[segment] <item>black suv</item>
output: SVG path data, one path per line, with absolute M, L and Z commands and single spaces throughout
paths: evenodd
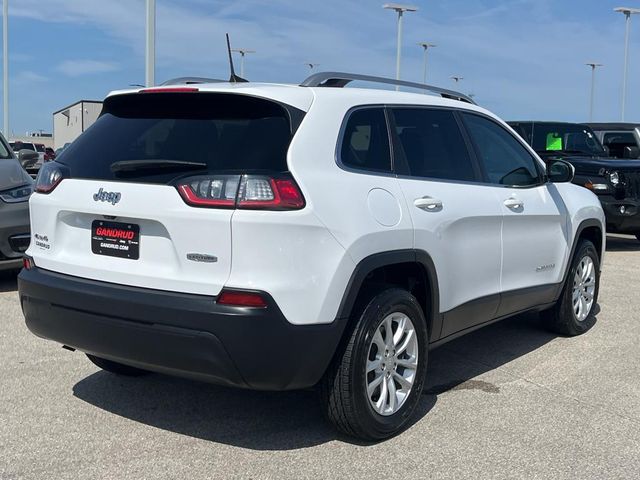
M 575 168 L 575 176 L 573 182 L 592 190 L 599 198 L 606 216 L 607 232 L 633 234 L 640 240 L 640 160 L 627 158 L 623 159 L 611 157 L 608 148 L 604 147 L 593 130 L 587 125 L 571 123 L 535 121 L 515 121 L 508 124 L 527 141 L 545 161 L 560 159 L 570 162 Z M 635 154 L 635 150 L 628 153 Z

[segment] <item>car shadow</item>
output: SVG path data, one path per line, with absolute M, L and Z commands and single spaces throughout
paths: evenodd
M 640 251 L 640 241 L 634 236 L 611 235 L 607 235 L 606 242 L 606 250 L 614 252 L 623 252 Z
M 8 292 L 17 291 L 17 278 L 18 270 L 11 270 L 7 271 L 0 271 L 0 293 L 4 292 Z
M 73 388 L 73 393 L 77 398 L 104 410 L 131 420 L 165 430 L 205 440 L 256 450 L 293 450 L 318 445 L 334 440 L 361 445 L 369 445 L 337 433 L 322 416 L 317 393 L 313 389 L 287 392 L 260 392 L 228 388 L 156 374 L 134 378 L 122 377 L 100 371 L 80 380 Z M 476 377 L 537 349 L 554 339 L 554 335 L 542 329 L 538 314 L 527 314 L 486 327 L 451 342 L 430 353 L 427 382 L 413 423 L 420 421 L 436 404 L 438 396 L 452 390 L 473 389 L 492 394 L 500 393 L 499 387 Z

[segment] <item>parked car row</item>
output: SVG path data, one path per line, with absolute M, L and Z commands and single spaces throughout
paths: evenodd
M 531 121 L 508 122 L 524 140 L 546 161 L 562 159 L 572 164 L 576 170 L 573 182 L 594 192 L 599 199 L 606 215 L 606 227 L 608 232 L 630 234 L 635 235 L 640 241 L 640 159 L 640 138 L 637 124 L 592 124 L 596 131 L 590 126 L 585 124 Z M 606 145 L 601 144 L 601 140 L 605 141 Z
M 0 270 L 15 269 L 21 267 L 23 255 L 30 243 L 29 211 L 28 201 L 33 191 L 34 181 L 26 171 L 16 157 L 7 141 L 0 134 Z M 33 164 L 37 161 L 35 146 L 31 145 L 35 150 L 28 148 L 21 150 L 21 152 L 31 152 Z M 25 153 L 22 157 L 29 156 Z

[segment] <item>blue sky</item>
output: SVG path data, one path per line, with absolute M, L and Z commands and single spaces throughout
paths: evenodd
M 453 88 L 452 74 L 464 77 L 457 88 L 465 93 L 474 93 L 478 102 L 507 119 L 547 119 L 587 121 L 590 71 L 584 63 L 592 60 L 606 65 L 597 71 L 595 120 L 618 120 L 622 77 L 624 17 L 612 11 L 622 0 L 414 0 L 420 11 L 405 16 L 404 29 L 402 78 L 419 81 L 422 74 L 422 51 L 416 43 L 425 40 L 439 45 L 429 53 L 429 83 Z M 246 59 L 245 76 L 254 81 L 299 82 L 309 73 L 303 62 L 319 62 L 321 70 L 342 70 L 389 76 L 395 75 L 395 13 L 382 9 L 383 0 L 326 0 L 320 1 L 262 0 L 157 0 L 157 81 L 184 75 L 228 77 L 223 33 L 230 32 L 234 47 L 250 48 L 258 51 Z M 144 0 L 10 0 L 10 93 L 11 129 L 15 134 L 52 128 L 52 112 L 79 99 L 102 99 L 109 91 L 144 82 Z M 640 15 L 632 18 L 627 120 L 640 121 Z M 640 8 L 640 1 L 628 0 L 621 4 Z

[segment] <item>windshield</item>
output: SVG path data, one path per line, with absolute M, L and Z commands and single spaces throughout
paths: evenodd
M 12 142 L 11 144 L 12 148 L 16 153 L 21 150 L 29 150 L 36 151 L 35 147 L 33 143 L 27 143 L 18 141 L 16 142 Z
M 539 153 L 549 153 L 558 152 L 582 154 L 593 156 L 607 156 L 606 152 L 592 130 L 588 127 L 576 124 L 554 123 L 533 123 L 529 125 L 525 124 L 521 125 L 521 128 L 526 137 L 527 142 Z
M 179 176 L 201 170 L 205 173 L 233 170 L 265 170 L 279 172 L 288 170 L 286 155 L 292 135 L 288 112 L 283 106 L 272 101 L 243 95 L 210 93 L 144 93 L 109 97 L 105 103 L 103 113 L 96 122 L 55 160 L 68 166 L 72 177 L 125 181 L 142 181 L 152 183 L 166 183 Z

